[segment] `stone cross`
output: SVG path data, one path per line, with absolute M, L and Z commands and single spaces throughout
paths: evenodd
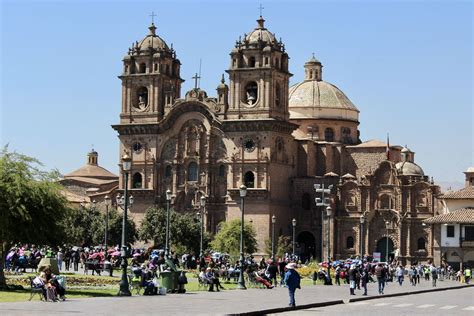
M 196 73 L 195 76 L 194 76 L 191 78 L 195 80 L 195 89 L 199 88 L 198 87 L 198 81 L 201 77 Z
M 150 16 L 152 20 L 152 25 L 154 22 L 154 17 L 157 15 L 155 14 L 154 13 L 152 10 L 151 15 L 148 16 Z
M 260 4 L 258 8 L 260 12 L 260 16 L 262 16 L 262 12 L 264 8 L 260 2 Z

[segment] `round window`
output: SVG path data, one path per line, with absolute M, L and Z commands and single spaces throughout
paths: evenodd
M 244 147 L 247 152 L 252 152 L 255 148 L 255 144 L 254 140 L 250 139 L 246 139 L 244 142 Z
M 138 142 L 137 142 L 133 144 L 133 149 L 135 152 L 139 152 L 142 148 L 142 145 Z

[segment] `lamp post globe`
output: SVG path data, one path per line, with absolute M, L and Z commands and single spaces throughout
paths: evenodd
M 247 188 L 246 186 L 242 184 L 239 189 L 239 193 L 241 198 L 241 219 L 240 240 L 240 267 L 239 278 L 237 286 L 237 289 L 242 289 L 242 290 L 246 289 L 245 281 L 243 275 L 245 267 L 244 251 L 243 246 L 244 221 L 244 202 L 247 192 Z

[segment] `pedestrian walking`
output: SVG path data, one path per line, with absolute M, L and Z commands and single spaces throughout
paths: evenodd
M 284 282 L 288 288 L 289 294 L 289 306 L 294 307 L 296 306 L 295 299 L 295 293 L 296 289 L 301 289 L 300 282 L 301 279 L 299 274 L 298 273 L 295 269 L 296 267 L 296 263 L 292 262 L 288 264 L 287 263 L 286 268 L 287 270 L 284 277 Z
M 367 285 L 369 282 L 369 275 L 368 264 L 366 264 L 366 265 L 362 267 L 361 272 L 361 279 L 362 287 L 364 290 L 363 296 L 367 296 Z
M 467 266 L 464 270 L 464 276 L 466 285 L 467 283 L 468 285 L 472 276 L 472 272 L 471 268 Z
M 438 278 L 437 268 L 432 264 L 429 269 L 430 269 L 432 281 L 432 286 L 435 287 L 436 287 L 436 283 Z
M 350 266 L 350 268 L 348 274 L 350 286 L 350 295 L 355 295 L 356 282 L 357 276 L 357 272 L 356 265 L 354 264 Z
M 384 294 L 385 281 L 386 277 L 386 270 L 383 265 L 382 263 L 379 263 L 375 269 L 375 274 L 377 278 L 378 286 L 378 290 L 379 294 Z
M 404 280 L 404 271 L 405 271 L 402 265 L 399 265 L 396 270 L 397 281 L 401 287 Z
M 57 254 L 57 259 L 58 271 L 61 271 L 62 269 L 63 255 L 64 257 L 63 251 L 60 247 Z

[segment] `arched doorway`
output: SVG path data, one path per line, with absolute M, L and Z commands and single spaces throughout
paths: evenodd
M 299 244 L 300 254 L 299 254 L 302 262 L 306 262 L 304 261 L 311 259 L 312 256 L 313 260 L 314 260 L 316 254 L 315 243 L 315 239 L 314 235 L 310 232 L 306 231 L 299 233 L 297 237 L 297 243 Z
M 381 260 L 387 262 L 391 262 L 394 258 L 394 244 L 393 242 L 390 238 L 386 237 L 382 237 L 377 243 L 377 249 L 376 251 L 381 253 Z

